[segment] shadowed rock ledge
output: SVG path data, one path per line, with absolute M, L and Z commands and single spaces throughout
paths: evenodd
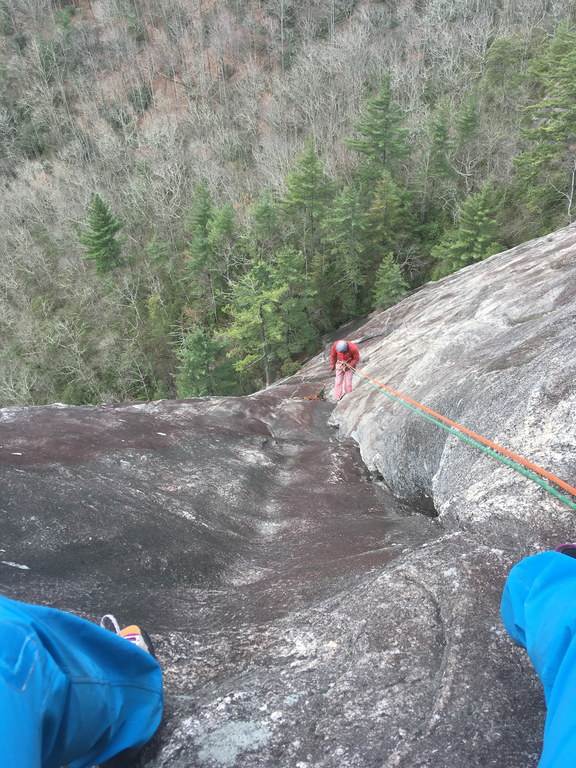
M 155 768 L 278 766 L 282 768 L 458 768 L 462 766 L 526 768 L 537 764 L 545 708 L 539 686 L 523 652 L 510 643 L 498 618 L 500 592 L 509 567 L 523 556 L 574 537 L 574 511 L 528 480 L 357 380 L 355 392 L 338 403 L 307 399 L 331 384 L 324 351 L 294 376 L 250 397 L 79 407 L 8 408 L 0 411 L 1 587 L 7 596 L 62 608 L 95 620 L 110 610 L 123 621 L 139 621 L 152 633 L 166 677 L 166 719 L 144 762 Z M 363 372 L 555 473 L 573 485 L 576 481 L 575 388 L 576 229 L 568 228 L 465 269 L 422 290 L 358 328 L 342 331 L 359 343 Z

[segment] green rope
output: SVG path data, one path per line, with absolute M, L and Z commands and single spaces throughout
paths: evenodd
M 545 480 L 516 462 L 486 446 L 433 417 L 427 414 L 366 379 L 352 367 L 353 373 L 369 384 L 372 388 L 381 393 L 420 416 L 435 424 L 460 439 L 468 443 L 519 472 L 542 487 L 546 491 L 566 504 L 572 509 L 576 511 L 576 503 L 569 498 L 565 496 Z

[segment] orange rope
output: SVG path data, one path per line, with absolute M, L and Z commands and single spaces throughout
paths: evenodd
M 463 426 L 443 416 L 412 399 L 394 390 L 355 368 L 353 370 L 359 375 L 370 381 L 400 398 L 408 402 L 431 415 L 437 419 L 463 432 L 476 440 L 497 451 L 544 477 L 575 496 L 576 496 L 576 488 L 570 485 L 550 472 L 516 454 L 509 450 L 477 434 Z

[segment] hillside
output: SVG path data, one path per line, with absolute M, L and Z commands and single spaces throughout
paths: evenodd
M 159 3 L 155 0 L 4 0 L 0 5 L 0 144 L 2 287 L 0 294 L 0 404 L 89 403 L 210 394 L 245 394 L 295 370 L 338 325 L 391 305 L 429 280 L 569 223 L 573 216 L 574 146 L 573 4 L 567 1 L 481 2 L 430 0 L 304 2 L 300 0 Z

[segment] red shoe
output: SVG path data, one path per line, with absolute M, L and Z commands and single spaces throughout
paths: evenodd
M 143 650 L 156 658 L 152 642 L 147 632 L 136 625 L 130 625 L 121 629 L 115 617 L 111 614 L 105 614 L 100 621 L 100 626 L 111 631 L 112 631 L 136 645 Z M 112 626 L 107 626 L 107 623 Z
M 567 555 L 571 557 L 576 558 L 576 543 L 567 542 L 557 547 L 553 550 Z

